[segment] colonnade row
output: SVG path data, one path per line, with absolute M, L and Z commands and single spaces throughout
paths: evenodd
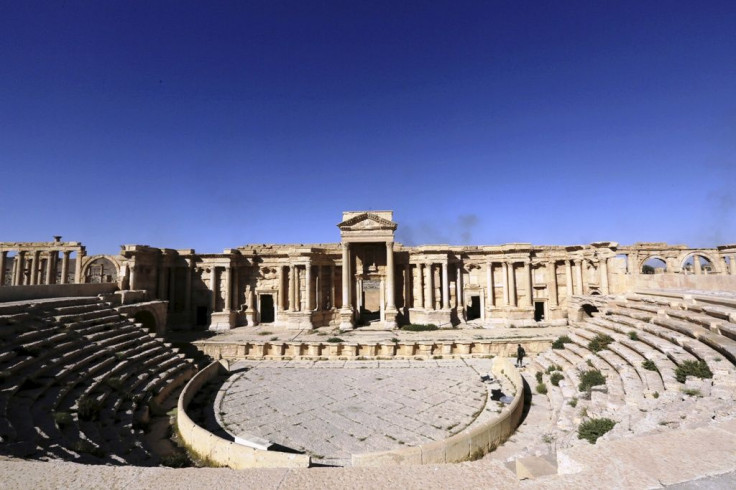
M 464 305 L 463 264 L 459 262 L 452 264 L 446 261 L 438 262 L 428 261 L 405 265 L 405 296 L 413 308 L 418 309 L 432 310 L 436 308 L 433 268 L 441 266 L 440 285 L 442 299 L 441 308 L 446 310 L 452 307 L 462 309 Z M 488 307 L 532 307 L 534 298 L 531 262 L 527 260 L 487 261 L 484 266 L 486 279 L 484 305 Z M 568 259 L 559 261 L 554 260 L 544 263 L 547 271 L 545 284 L 548 290 L 547 298 L 553 307 L 559 305 L 557 269 L 560 262 L 565 266 L 566 297 L 585 294 L 583 274 L 586 259 Z M 600 272 L 599 293 L 609 294 L 608 272 L 607 261 L 602 259 L 597 263 Z M 502 297 L 501 302 L 497 301 L 494 293 L 496 281 L 494 268 L 501 268 Z M 451 282 L 448 277 L 450 267 L 455 267 L 455 304 L 451 306 Z M 517 268 L 523 269 L 521 285 L 516 283 Z M 418 294 L 414 295 L 414 284 Z M 518 304 L 521 297 L 523 304 Z
M 0 251 L 0 286 L 48 285 L 57 284 L 67 284 L 69 281 L 70 260 L 74 260 L 74 270 L 73 283 L 81 283 L 82 250 L 24 250 L 20 249 L 13 257 L 8 257 L 8 250 Z M 70 259 L 71 253 L 76 253 L 75 259 Z M 9 262 L 13 265 L 8 269 Z

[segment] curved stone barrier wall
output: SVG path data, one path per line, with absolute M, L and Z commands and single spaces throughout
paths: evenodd
M 178 401 L 177 424 L 180 435 L 185 444 L 195 453 L 202 458 L 216 465 L 239 469 L 262 467 L 285 468 L 308 467 L 310 463 L 310 456 L 301 454 L 293 454 L 271 451 L 258 450 L 229 441 L 215 435 L 196 424 L 186 413 L 186 408 L 199 390 L 208 382 L 227 369 L 220 362 L 213 362 L 192 378 L 182 391 Z
M 420 446 L 377 452 L 352 455 L 352 466 L 381 466 L 389 464 L 429 464 L 454 463 L 476 459 L 493 450 L 506 440 L 513 433 L 520 422 L 524 406 L 524 391 L 523 382 L 520 372 L 513 366 L 512 362 L 505 358 L 496 358 L 493 364 L 492 371 L 496 377 L 507 376 L 517 391 L 512 402 L 499 417 L 484 425 L 463 431 L 446 439 L 425 444 Z
M 235 343 L 204 341 L 193 342 L 200 351 L 214 359 L 248 359 L 255 360 L 268 359 L 272 360 L 291 359 L 323 359 L 327 360 L 346 359 L 395 359 L 418 358 L 459 358 L 492 356 L 499 357 L 515 357 L 517 344 L 522 344 L 528 355 L 538 354 L 551 348 L 552 339 L 536 339 L 532 341 L 521 339 L 513 339 L 506 341 L 459 341 L 437 342 L 428 341 L 364 343 L 286 342 L 257 342 Z

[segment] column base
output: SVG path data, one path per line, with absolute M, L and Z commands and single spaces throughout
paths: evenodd
M 213 312 L 211 315 L 211 321 L 208 330 L 213 331 L 225 331 L 230 329 L 236 326 L 237 313 L 233 311 L 228 311 L 226 312 Z
M 341 331 L 352 330 L 354 329 L 353 316 L 353 312 L 351 308 L 344 308 L 339 311 L 339 321 L 340 319 L 339 327 Z
M 251 309 L 248 309 L 245 311 L 246 323 L 249 326 L 254 326 L 258 324 L 257 320 L 255 319 L 257 318 L 256 311 Z
M 398 326 L 397 322 L 398 310 L 395 308 L 387 308 L 384 312 L 384 320 L 383 322 L 386 329 L 394 329 Z

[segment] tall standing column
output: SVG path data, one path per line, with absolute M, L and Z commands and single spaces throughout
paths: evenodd
M 6 273 L 5 271 L 7 255 L 7 251 L 3 251 L 1 252 L 0 253 L 0 287 L 5 285 L 5 279 Z
M 414 306 L 416 308 L 424 308 L 424 277 L 423 264 L 421 263 L 416 264 L 417 280 L 417 291 L 418 295 L 415 299 Z
M 318 264 L 317 269 L 317 277 L 315 280 L 314 291 L 315 289 L 314 298 L 314 309 L 320 311 L 324 309 L 324 300 L 322 297 L 322 282 L 324 279 L 322 275 L 322 266 Z
M 312 284 L 311 280 L 312 276 L 311 269 L 311 262 L 307 262 L 305 266 L 305 311 L 311 311 L 312 307 Z
M 509 263 L 504 261 L 502 264 L 502 280 L 503 292 L 504 306 L 510 306 L 509 280 L 508 268 Z
M 37 285 L 38 283 L 40 256 L 40 251 L 34 251 L 30 271 L 30 285 Z
M 46 273 L 45 284 L 49 285 L 53 284 L 53 273 L 54 257 L 57 252 L 53 251 L 49 251 L 47 261 Z M 0 281 L 0 284 L 2 284 L 2 281 Z
M 462 278 L 462 266 L 458 263 L 456 266 L 456 308 L 461 311 L 464 307 L 463 289 Z
M 404 267 L 404 298 L 403 305 L 404 309 L 408 311 L 410 303 L 412 305 L 411 290 L 411 266 L 408 262 Z
M 296 273 L 296 268 L 294 264 L 290 264 L 289 283 L 289 311 L 293 312 L 297 311 L 296 304 L 297 291 L 296 293 L 297 286 Z
M 546 266 L 547 268 L 547 274 L 548 294 L 550 306 L 558 306 L 558 293 L 556 271 L 556 264 L 554 260 L 551 261 L 547 262 Z
M 192 287 L 192 279 L 193 271 L 194 259 L 186 259 L 187 263 L 185 282 L 185 313 L 187 318 L 191 321 L 192 314 L 191 309 Z
M 232 269 L 230 265 L 226 265 L 224 269 L 223 277 L 223 281 L 222 287 L 224 290 L 224 306 L 223 311 L 228 313 L 231 311 L 232 299 L 232 281 L 231 279 Z
M 61 284 L 67 284 L 68 280 L 69 267 L 70 257 L 70 251 L 63 251 L 62 268 L 61 280 Z
M 571 266 L 571 260 L 565 260 L 566 287 L 566 295 L 569 299 L 573 294 L 573 280 Z
M 81 249 L 78 249 L 76 254 L 75 267 L 75 283 L 79 285 L 82 281 L 82 277 L 81 273 L 82 269 L 82 259 L 84 254 Z
M 489 308 L 495 306 L 495 297 L 493 271 L 493 263 L 490 261 L 486 261 L 486 280 L 487 288 L 486 294 L 487 298 L 485 303 Z
M 449 281 L 448 266 L 447 262 L 443 262 L 442 265 L 442 308 L 445 310 L 449 310 L 450 307 L 449 302 Z
M 516 283 L 514 263 L 510 262 L 508 265 L 509 279 L 509 296 L 510 304 L 513 308 L 517 306 L 517 300 Z
M 386 242 L 386 262 L 387 266 L 386 277 L 386 309 L 390 311 L 395 310 L 395 294 L 394 281 L 395 277 L 394 264 L 393 242 Z
M 607 261 L 608 261 L 607 257 L 601 257 L 599 262 L 600 276 L 601 292 L 606 295 L 609 294 L 609 289 L 608 272 Z
M 531 275 L 531 269 L 529 261 L 525 261 L 523 265 L 524 282 L 524 286 L 526 290 L 526 301 L 525 299 L 526 306 L 530 307 L 533 306 L 533 287 Z
M 13 264 L 11 281 L 11 285 L 15 286 L 19 285 L 18 280 L 19 276 L 20 252 L 18 252 L 14 258 L 13 260 Z
M 335 308 L 336 283 L 335 278 L 335 266 L 331 264 L 330 269 L 330 309 Z
M 582 264 L 582 260 L 578 259 L 574 261 L 575 270 L 576 276 L 575 292 L 578 296 L 583 294 L 583 281 Z
M 211 311 L 214 312 L 216 311 L 217 301 L 218 290 L 217 283 L 217 277 L 216 266 L 212 265 L 211 270 L 211 289 L 212 293 L 211 302 Z
M 732 275 L 736 275 L 736 255 L 731 255 L 730 258 L 730 272 Z
M 342 246 L 342 309 L 345 310 L 350 309 L 350 300 L 349 296 L 350 292 L 350 271 L 349 248 L 349 243 L 343 241 Z
M 425 265 L 426 280 L 427 292 L 425 299 L 425 309 L 434 310 L 434 296 L 433 273 L 433 268 L 431 262 Z

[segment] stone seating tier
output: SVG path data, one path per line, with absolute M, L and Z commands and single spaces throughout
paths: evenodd
M 33 458 L 63 458 L 85 463 L 140 464 L 156 464 L 157 460 L 142 443 L 141 432 L 135 428 L 136 412 L 177 378 L 189 379 L 194 371 L 192 363 L 146 330 L 117 313 L 107 304 L 91 298 L 58 300 L 23 305 L 25 312 L 18 312 L 18 305 L 0 305 L 2 341 L 0 352 L 0 372 L 5 373 L 0 380 L 0 454 Z M 80 420 L 77 412 L 81 398 L 95 399 L 101 408 L 99 416 L 93 420 Z M 79 440 L 86 440 L 101 451 L 102 456 L 74 451 Z M 54 419 L 54 414 L 68 413 L 63 428 Z M 114 376 L 120 377 L 121 391 L 107 381 Z

